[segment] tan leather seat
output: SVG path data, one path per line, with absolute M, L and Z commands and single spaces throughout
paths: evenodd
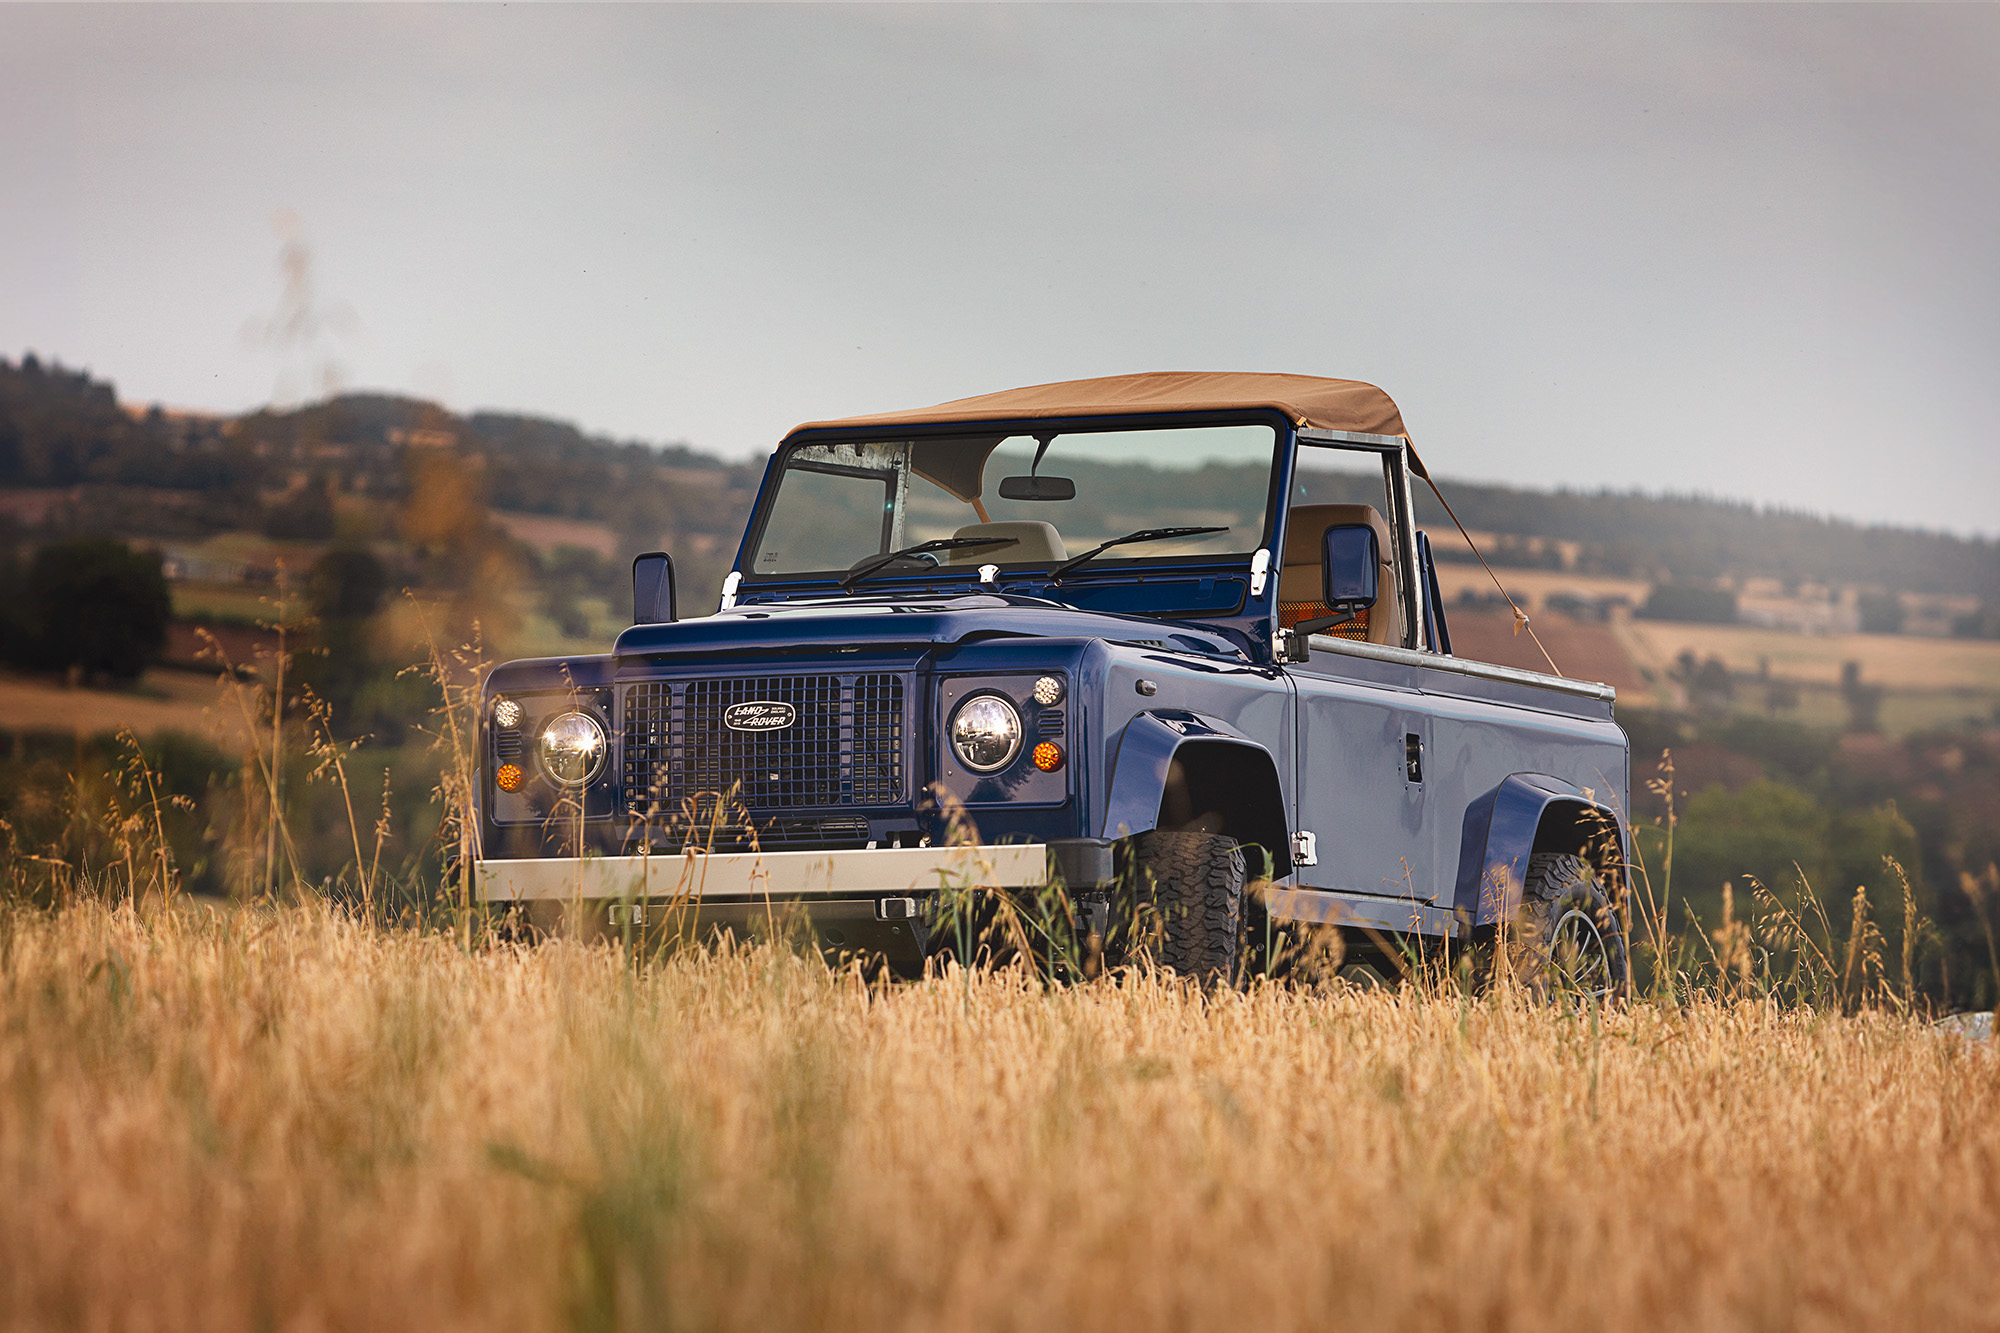
M 1066 549 L 1057 529 L 1049 522 L 1021 520 L 970 524 L 958 529 L 953 535 L 959 537 L 1012 538 L 1014 544 L 962 548 L 948 551 L 946 563 L 953 565 L 1036 563 L 1059 563 L 1067 558 Z
M 1350 621 L 1314 632 L 1322 634 L 1387 645 L 1401 645 L 1402 638 L 1392 542 L 1386 520 L 1374 506 L 1363 504 L 1298 505 L 1290 511 L 1278 589 L 1280 628 L 1333 614 L 1326 602 L 1323 550 L 1326 530 L 1335 526 L 1365 523 L 1375 530 L 1380 561 L 1377 601 Z

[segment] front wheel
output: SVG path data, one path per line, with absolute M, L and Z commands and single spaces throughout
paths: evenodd
M 1133 836 L 1129 844 L 1129 877 L 1114 930 L 1114 952 L 1129 955 L 1149 946 L 1155 959 L 1205 986 L 1234 983 L 1243 951 L 1246 858 L 1240 845 L 1230 838 L 1205 833 L 1152 831 Z
M 1622 998 L 1629 983 L 1629 956 L 1623 924 L 1590 864 L 1577 854 L 1542 853 L 1531 856 L 1513 929 L 1506 943 L 1508 960 L 1515 977 L 1542 998 L 1571 1002 L 1600 1003 Z

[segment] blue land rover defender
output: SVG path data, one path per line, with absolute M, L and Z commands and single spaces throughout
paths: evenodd
M 1157 957 L 1206 978 L 1237 969 L 1252 901 L 1261 921 L 1317 923 L 1375 937 L 1471 939 L 1500 927 L 1542 972 L 1601 995 L 1623 987 L 1627 949 L 1612 902 L 1624 873 L 1628 751 L 1607 686 L 1454 657 L 1426 534 L 1413 525 L 1412 484 L 1428 479 L 1393 400 L 1368 383 L 1291 375 L 1170 373 L 1053 383 L 910 411 L 801 425 L 776 447 L 715 614 L 679 619 L 669 556 L 634 561 L 634 619 L 607 655 L 506 662 L 482 688 L 477 886 L 483 900 L 615 930 L 662 916 L 748 932 L 777 913 L 808 923 L 827 947 L 876 954 L 909 973 L 941 944 L 936 908 L 943 886 L 1064 892 L 1102 927 L 1109 885 L 1140 883 L 1163 924 Z

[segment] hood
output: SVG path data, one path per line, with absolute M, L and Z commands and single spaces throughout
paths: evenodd
M 1243 657 L 1237 646 L 1220 633 L 1148 619 L 1081 610 L 1038 599 L 996 593 L 919 599 L 831 598 L 735 607 L 707 617 L 629 627 L 618 636 L 612 652 L 617 656 L 805 650 L 851 647 L 929 646 L 958 643 L 971 637 L 1089 638 L 1141 642 L 1212 656 Z

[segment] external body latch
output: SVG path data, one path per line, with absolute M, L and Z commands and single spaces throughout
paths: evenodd
M 1316 845 L 1316 834 L 1310 831 L 1297 831 L 1292 836 L 1293 861 L 1302 866 L 1313 866 L 1317 864 Z

